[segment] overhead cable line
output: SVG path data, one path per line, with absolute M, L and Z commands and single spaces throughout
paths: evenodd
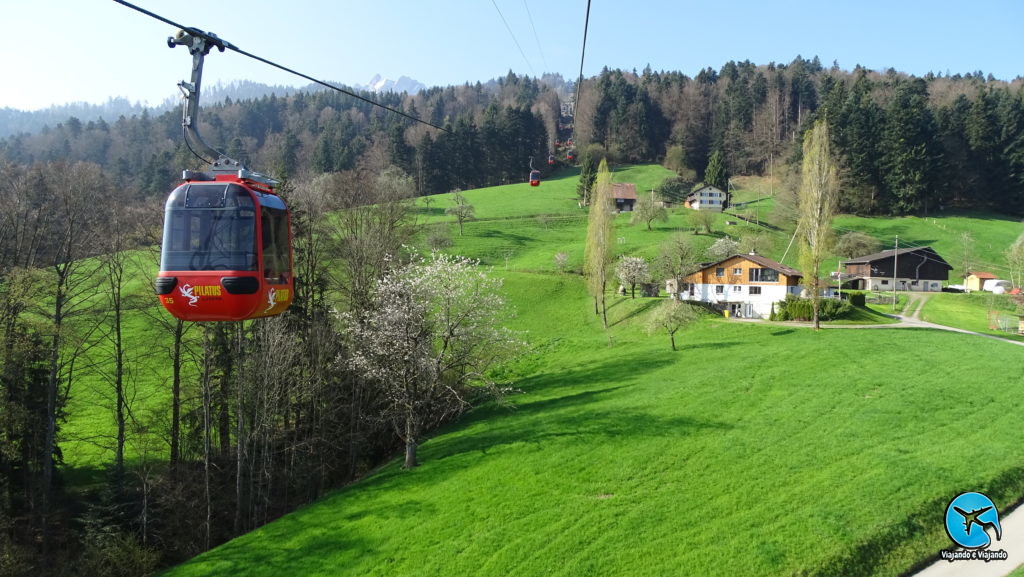
M 540 40 L 528 5 L 527 0 L 523 0 L 523 4 L 526 11 L 531 28 L 544 66 L 544 73 L 550 70 L 548 66 Z
M 137 11 L 169 25 L 186 31 L 190 34 L 203 38 L 210 42 L 222 52 L 227 48 L 242 55 L 336 91 L 340 92 L 356 99 L 381 108 L 408 119 L 434 128 L 450 134 L 450 130 L 411 115 L 400 110 L 365 97 L 328 82 L 318 79 L 243 50 L 213 34 L 194 28 L 185 26 L 147 10 L 123 0 L 112 0 L 117 3 Z
M 496 10 L 509 33 L 512 39 L 533 75 L 537 75 L 525 53 L 518 41 L 512 29 L 509 25 L 502 13 L 495 0 L 491 0 L 492 4 Z
M 580 69 L 576 87 L 573 105 L 573 126 L 571 135 L 571 139 L 575 144 L 576 113 L 579 103 L 579 98 L 581 86 L 583 79 L 583 73 L 589 22 L 589 17 L 591 4 L 591 0 L 587 0 L 587 4 L 580 63 Z

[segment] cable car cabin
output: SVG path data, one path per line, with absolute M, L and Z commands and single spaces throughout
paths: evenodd
M 539 186 L 540 182 L 541 174 L 539 170 L 531 170 L 529 178 L 529 182 L 530 186 Z
M 175 317 L 188 321 L 234 321 L 276 315 L 285 311 L 292 302 L 294 286 L 291 264 L 290 215 L 285 204 L 259 176 L 246 171 L 213 176 L 185 171 L 186 182 L 177 187 L 166 200 L 160 270 L 154 286 L 163 306 Z
M 548 165 L 554 165 L 555 163 L 555 158 L 553 154 L 549 155 L 549 156 L 547 161 Z
M 575 150 L 570 150 L 567 152 L 566 159 L 569 161 L 574 161 L 575 159 Z

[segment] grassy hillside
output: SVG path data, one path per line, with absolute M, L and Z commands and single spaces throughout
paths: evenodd
M 903 329 L 821 331 L 708 318 L 677 336 L 682 350 L 670 351 L 667 335 L 647 334 L 646 318 L 664 299 L 611 298 L 609 335 L 602 331 L 578 275 L 554 273 L 553 254 L 566 250 L 572 268 L 580 266 L 585 219 L 574 199 L 575 177 L 567 175 L 532 189 L 524 184 L 467 192 L 479 220 L 468 224 L 449 250 L 481 259 L 505 279 L 507 295 L 518 311 L 508 324 L 525 333 L 534 350 L 504 373 L 521 392 L 509 398 L 510 406 L 485 406 L 441 431 L 421 446 L 422 467 L 405 472 L 395 460 L 367 479 L 167 572 L 175 576 L 222 575 L 588 575 L 651 576 L 658 575 L 899 574 L 950 544 L 939 521 L 949 499 L 961 490 L 985 490 L 1002 510 L 1024 494 L 1024 455 L 1019 413 L 1024 406 L 1024 380 L 1014 368 L 1024 361 L 1024 348 L 947 332 Z M 664 236 L 687 228 L 681 210 L 650 232 L 618 216 L 618 253 L 653 255 Z M 639 191 L 665 176 L 657 167 L 635 167 L 616 172 L 616 180 L 638 182 Z M 424 209 L 424 217 L 440 222 L 450 201 L 442 195 Z M 906 219 L 869 221 L 880 236 L 905 224 Z M 906 237 L 927 240 L 942 253 L 941 240 L 904 227 Z M 992 245 L 1018 234 L 999 221 Z M 716 236 L 698 235 L 697 243 L 709 244 Z
M 1024 359 L 1024 349 L 935 331 L 825 331 L 710 321 L 683 335 L 683 349 L 673 354 L 665 337 L 643 331 L 644 310 L 658 301 L 618 299 L 612 307 L 616 346 L 608 348 L 577 279 L 511 272 L 505 276 L 521 312 L 512 324 L 530 332 L 538 351 L 518 366 L 520 394 L 512 398 L 513 408 L 485 407 L 422 445 L 423 466 L 407 473 L 394 462 L 372 477 L 176 569 L 170 575 L 272 575 L 281 571 L 309 575 L 678 575 L 681 566 L 705 575 L 772 575 L 834 564 L 860 545 L 891 549 L 891 558 L 882 558 L 883 574 L 897 574 L 918 558 L 947 545 L 940 523 L 912 525 L 915 514 L 938 517 L 950 495 L 970 487 L 1013 493 L 999 475 L 1024 467 L 1019 420 L 1024 385 L 1016 372 L 993 370 Z M 965 397 L 961 375 L 990 374 Z M 936 362 L 935 352 L 956 348 L 956 364 Z M 984 426 L 963 427 L 964 420 Z

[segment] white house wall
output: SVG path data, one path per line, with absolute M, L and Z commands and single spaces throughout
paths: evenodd
M 695 300 L 715 304 L 751 304 L 752 316 L 762 318 L 768 318 L 771 312 L 773 303 L 784 300 L 787 294 L 799 295 L 802 290 L 802 286 L 766 285 L 693 284 L 692 294 L 689 290 L 680 292 L 680 298 L 686 300 Z M 761 290 L 761 295 L 752 295 L 748 292 L 751 286 L 759 286 Z M 716 286 L 723 286 L 722 294 L 716 293 Z
M 922 292 L 941 292 L 942 282 L 937 280 L 918 280 L 907 278 L 896 278 L 896 284 L 897 290 L 901 291 Z M 893 290 L 893 281 L 892 277 L 864 277 L 864 290 L 885 291 L 889 291 Z

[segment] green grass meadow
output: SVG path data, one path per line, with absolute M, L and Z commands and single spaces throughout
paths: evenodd
M 479 220 L 467 223 L 462 237 L 443 211 L 452 201 L 442 194 L 421 209 L 424 219 L 452 228 L 452 252 L 478 258 L 505 282 L 504 289 L 516 312 L 507 321 L 531 343 L 531 351 L 498 374 L 518 390 L 503 404 L 484 405 L 436 433 L 420 447 L 421 467 L 406 472 L 397 458 L 363 480 L 166 572 L 166 576 L 263 575 L 457 576 L 902 575 L 951 545 L 941 523 L 946 505 L 959 491 L 985 491 L 1003 511 L 1024 496 L 1024 397 L 1024 348 L 979 337 L 926 329 L 812 330 L 805 327 L 730 321 L 711 315 L 676 335 L 680 350 L 671 351 L 667 334 L 648 334 L 647 317 L 666 299 L 609 297 L 609 332 L 603 331 L 578 273 L 556 273 L 553 254 L 566 251 L 572 271 L 581 268 L 586 214 L 576 205 L 574 173 L 530 187 L 526 183 L 466 192 Z M 627 214 L 617 217 L 617 254 L 653 256 L 668 234 L 689 230 L 684 209 L 673 209 L 669 222 L 629 226 Z M 869 224 L 880 236 L 896 230 L 940 250 L 953 246 L 928 219 L 844 219 L 843 228 Z M 921 317 L 973 325 L 986 303 L 934 294 Z M 626 167 L 614 177 L 648 189 L 668 174 L 660 167 Z M 1021 224 L 986 220 L 996 231 L 977 235 L 994 246 L 1014 241 Z M 694 235 L 695 243 L 710 244 L 730 226 L 723 215 L 713 235 Z M 885 322 L 880 312 L 864 311 L 865 322 Z M 951 303 L 967 303 L 953 314 Z
M 609 347 L 577 278 L 511 272 L 504 275 L 520 311 L 510 324 L 530 335 L 536 349 L 511 370 L 521 393 L 510 397 L 511 406 L 484 406 L 421 445 L 422 467 L 404 472 L 397 460 L 367 479 L 170 571 L 168 575 L 272 575 L 282 572 L 307 575 L 774 575 L 848 567 L 856 550 L 878 551 L 876 574 L 897 575 L 948 544 L 940 519 L 948 499 L 964 489 L 984 489 L 1007 500 L 1023 494 L 1024 441 L 1019 414 L 1024 405 L 1024 384 L 1018 371 L 991 371 L 1024 360 L 1024 349 L 978 338 L 931 330 L 823 330 L 708 319 L 682 335 L 680 351 L 670 351 L 667 337 L 644 331 L 645 313 L 663 299 L 616 299 L 610 311 L 615 346 Z M 935 362 L 950 348 L 958 350 L 958 363 Z

